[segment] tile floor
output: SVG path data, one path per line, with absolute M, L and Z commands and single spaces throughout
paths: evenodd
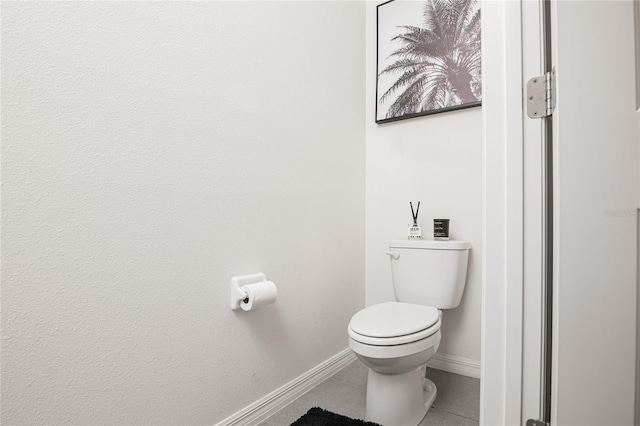
M 365 412 L 365 404 L 367 373 L 367 368 L 357 360 L 343 369 L 261 423 L 260 426 L 288 426 L 312 407 L 317 406 L 339 414 L 354 418 L 363 419 Z M 427 377 L 435 383 L 438 390 L 437 398 L 427 415 L 419 426 L 477 426 L 479 422 L 479 408 L 480 380 L 433 369 L 427 369 Z

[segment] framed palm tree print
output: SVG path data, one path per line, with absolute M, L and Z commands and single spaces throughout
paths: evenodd
M 480 0 L 392 0 L 377 6 L 377 62 L 376 123 L 382 123 L 481 105 L 482 92 L 481 81 L 481 19 Z

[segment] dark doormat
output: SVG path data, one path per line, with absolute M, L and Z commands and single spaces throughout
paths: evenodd
M 293 423 L 290 426 L 369 426 L 381 426 L 379 424 L 351 418 L 334 413 L 317 407 L 313 407 L 305 414 Z

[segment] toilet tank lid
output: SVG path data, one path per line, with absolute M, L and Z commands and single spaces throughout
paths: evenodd
M 388 243 L 390 248 L 408 248 L 425 249 L 448 250 L 459 250 L 470 249 L 471 245 L 469 241 L 446 240 L 430 240 L 426 239 L 414 240 L 405 239 L 403 240 L 392 240 Z

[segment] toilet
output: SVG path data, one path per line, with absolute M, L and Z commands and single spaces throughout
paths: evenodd
M 442 309 L 452 309 L 459 305 L 465 287 L 470 243 L 462 241 L 406 240 L 394 240 L 389 243 L 388 255 L 390 259 L 393 284 L 396 301 L 381 303 L 362 309 L 353 316 L 348 327 L 348 337 L 349 345 L 359 359 L 369 368 L 366 401 L 366 420 L 386 426 L 414 426 L 419 424 L 436 398 L 437 390 L 433 382 L 425 378 L 426 363 L 437 351 L 441 338 Z

